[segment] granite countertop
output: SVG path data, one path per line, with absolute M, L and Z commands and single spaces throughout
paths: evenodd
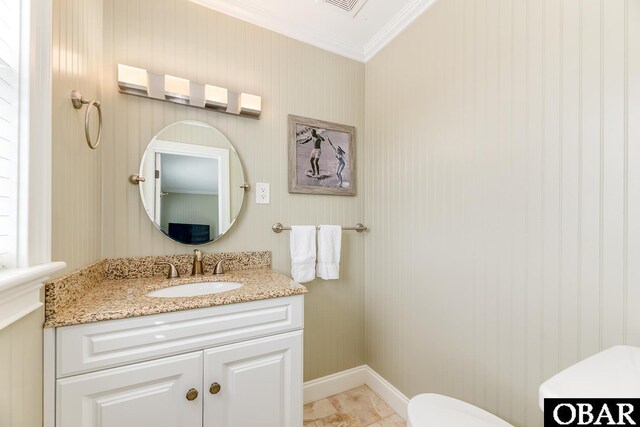
M 106 261 L 102 261 L 73 274 L 48 284 L 45 290 L 46 298 L 44 327 L 58 327 L 170 312 L 297 295 L 306 293 L 306 288 L 280 273 L 268 268 L 251 268 L 229 271 L 222 275 L 207 274 L 195 277 L 189 276 L 173 279 L 157 277 L 114 278 L 104 274 Z M 150 291 L 192 282 L 238 282 L 243 284 L 241 288 L 216 294 L 202 296 L 161 298 L 146 296 Z

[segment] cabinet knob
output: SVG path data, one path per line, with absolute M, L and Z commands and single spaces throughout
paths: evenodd
M 187 401 L 191 401 L 195 400 L 198 396 L 198 394 L 199 394 L 197 390 L 193 388 L 192 388 L 187 392 L 186 397 Z
M 214 382 L 210 387 L 209 391 L 210 391 L 211 394 L 216 394 L 220 392 L 221 388 L 220 384 L 216 382 Z

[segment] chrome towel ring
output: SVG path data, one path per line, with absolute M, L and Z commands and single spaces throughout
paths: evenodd
M 71 100 L 72 104 L 75 109 L 81 109 L 83 105 L 88 105 L 85 115 L 85 136 L 87 143 L 91 149 L 96 149 L 100 145 L 102 133 L 102 120 L 101 103 L 96 100 L 87 101 L 78 90 L 73 90 L 71 94 Z M 92 107 L 95 107 L 98 113 L 99 124 L 98 129 L 98 135 L 94 144 L 91 140 L 89 128 L 90 112 Z

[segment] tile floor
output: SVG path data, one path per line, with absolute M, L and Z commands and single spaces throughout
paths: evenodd
M 327 426 L 340 427 L 406 427 L 406 423 L 379 397 L 365 385 L 334 396 L 304 405 L 304 427 L 323 427 Z

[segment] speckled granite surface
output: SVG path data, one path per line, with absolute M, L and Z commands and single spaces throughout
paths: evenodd
M 72 304 L 91 287 L 100 283 L 105 277 L 106 260 L 102 260 L 53 281 L 45 283 L 45 320 L 53 317 L 60 308 Z
M 155 262 L 170 262 L 174 264 L 181 276 L 186 276 L 191 273 L 193 258 L 192 254 L 184 255 L 157 256 L 105 259 L 105 278 L 112 279 L 129 279 L 151 277 L 163 277 L 167 275 L 167 266 L 156 266 Z M 229 258 L 224 264 L 225 270 L 234 271 L 261 268 L 269 268 L 271 264 L 271 253 L 267 251 L 259 252 L 236 252 L 212 253 L 203 255 L 203 272 L 208 273 L 212 272 L 216 262 L 223 258 Z
M 205 276 L 190 277 L 192 256 L 149 257 L 112 259 L 104 260 L 51 282 L 45 284 L 45 327 L 57 327 L 184 310 L 288 296 L 306 293 L 306 288 L 287 277 L 270 269 L 270 252 L 252 252 L 244 253 L 206 254 L 203 260 Z M 242 288 L 217 294 L 196 297 L 160 298 L 146 296 L 151 291 L 172 286 L 204 281 L 224 281 L 239 282 L 243 284 Z M 159 268 L 152 267 L 155 261 L 176 261 L 176 266 L 183 277 L 176 279 L 165 279 L 167 267 Z M 225 274 L 214 276 L 210 273 L 214 262 L 222 257 L 232 257 Z

